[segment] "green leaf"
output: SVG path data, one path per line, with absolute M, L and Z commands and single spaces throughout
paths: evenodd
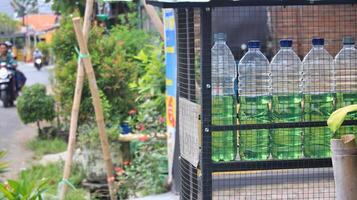
M 9 190 L 5 187 L 6 186 L 0 183 L 0 193 L 1 193 L 8 199 L 14 199 L 14 195 L 9 191 L 11 190 Z
M 148 61 L 148 57 L 143 50 L 140 50 L 140 51 L 137 56 L 134 56 L 134 58 L 135 58 L 143 62 L 143 63 L 147 63 Z
M 357 105 L 351 105 L 339 109 L 332 113 L 329 118 L 327 122 L 327 124 L 331 131 L 334 133 L 338 130 L 344 121 L 347 114 L 353 112 L 357 111 Z

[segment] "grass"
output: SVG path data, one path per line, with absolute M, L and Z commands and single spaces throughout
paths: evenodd
M 58 186 L 62 179 L 63 166 L 64 162 L 56 162 L 45 165 L 35 165 L 21 172 L 18 179 L 29 180 L 40 180 L 44 178 L 48 180 L 49 186 L 49 190 L 46 192 L 50 195 L 57 195 Z M 68 181 L 73 184 L 77 189 L 77 190 L 70 189 L 67 195 L 66 200 L 76 200 L 85 199 L 84 196 L 86 193 L 86 191 L 78 187 L 85 176 L 82 170 L 78 165 L 74 165 L 72 171 L 72 175 Z
M 36 157 L 41 157 L 44 155 L 49 154 L 53 154 L 62 152 L 66 150 L 67 149 L 67 145 L 63 140 L 57 139 L 51 139 L 53 140 L 34 138 L 36 139 L 31 140 L 27 145 L 28 149 L 32 150 L 35 154 Z
M 86 190 L 82 189 L 78 189 L 76 190 L 72 190 L 68 191 L 67 196 L 66 194 L 66 199 L 64 200 L 81 200 L 85 199 L 85 196 L 89 193 Z

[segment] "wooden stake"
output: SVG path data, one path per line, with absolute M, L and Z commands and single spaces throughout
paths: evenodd
M 115 179 L 113 175 L 113 166 L 111 158 L 110 153 L 109 145 L 107 136 L 105 132 L 105 126 L 104 117 L 97 85 L 95 75 L 90 57 L 83 57 L 82 60 L 84 64 L 85 71 L 88 78 L 89 85 L 92 98 L 93 106 L 94 106 L 96 119 L 99 131 L 104 160 L 106 166 L 107 174 L 107 178 L 110 195 L 111 200 L 115 200 L 115 196 L 116 196 L 114 188 L 114 181 Z M 77 40 L 79 45 L 81 55 L 89 55 L 88 49 L 82 31 L 82 25 L 79 17 L 75 17 L 77 18 L 73 18 L 73 22 Z
M 73 103 L 72 108 L 70 126 L 69 138 L 65 163 L 63 175 L 63 180 L 68 180 L 71 174 L 72 162 L 75 148 L 76 140 L 76 135 L 78 123 L 78 119 L 81 99 L 84 79 L 84 68 L 83 63 L 84 62 L 80 61 L 77 68 L 77 76 L 75 90 Z M 83 30 L 82 30 L 86 44 L 88 40 L 88 34 L 90 30 L 91 21 L 91 17 L 93 12 L 94 0 L 87 0 L 86 3 Z M 67 192 L 68 188 L 67 184 L 63 184 L 59 194 L 59 199 L 64 200 Z
M 161 19 L 158 15 L 154 7 L 150 5 L 146 4 L 146 0 L 142 0 L 143 5 L 150 19 L 157 30 L 159 32 L 162 39 L 163 40 L 165 39 L 164 32 L 164 28 L 163 23 Z

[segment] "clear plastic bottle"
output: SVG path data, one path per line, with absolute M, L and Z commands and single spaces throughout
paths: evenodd
M 312 43 L 313 47 L 303 60 L 303 68 L 304 78 L 303 82 L 304 104 L 304 121 L 323 121 L 327 120 L 330 114 L 335 110 L 334 105 L 334 100 L 335 96 L 334 91 L 334 64 L 332 56 L 327 51 L 324 47 L 324 38 L 313 38 Z M 313 158 L 330 157 L 330 141 L 332 137 L 332 132 L 326 127 L 305 128 L 303 145 L 304 157 Z
M 232 53 L 226 43 L 226 34 L 222 33 L 218 33 L 214 35 L 214 44 L 211 51 L 212 61 L 212 76 L 211 74 L 212 82 L 212 121 L 213 125 L 237 125 L 236 97 L 234 89 L 234 81 L 237 76 L 236 64 Z M 212 160 L 216 162 L 221 161 L 230 161 L 235 160 L 237 153 L 237 131 L 221 131 L 212 133 Z
M 336 55 L 335 62 L 335 71 L 336 89 L 335 87 L 337 98 L 337 108 L 341 108 L 348 105 L 357 104 L 357 52 L 355 46 L 355 41 L 353 37 L 343 37 L 343 47 L 340 52 Z M 338 136 L 346 134 L 357 134 L 357 128 L 354 126 L 343 126 L 337 131 Z M 357 119 L 357 115 L 355 113 L 348 115 L 348 119 Z
M 239 99 L 239 120 L 240 124 L 257 124 L 270 122 L 269 107 L 271 100 L 271 72 L 268 60 L 267 59 L 260 50 L 260 41 L 248 41 L 248 51 L 239 62 L 238 69 L 238 91 Z M 269 150 L 269 130 L 265 129 L 258 129 L 256 130 L 245 130 L 239 132 L 239 152 L 241 160 L 264 160 L 268 158 L 270 153 Z
M 271 61 L 272 81 L 272 92 L 273 96 L 272 105 L 272 120 L 275 122 L 300 122 L 302 119 L 302 108 L 301 104 L 302 100 L 302 90 L 301 86 L 302 78 L 302 64 L 300 59 L 292 49 L 292 40 L 281 40 L 280 43 L 281 48 Z M 292 128 L 290 129 L 275 129 L 271 131 L 271 153 L 273 158 L 278 159 L 296 159 L 302 157 L 302 128 Z

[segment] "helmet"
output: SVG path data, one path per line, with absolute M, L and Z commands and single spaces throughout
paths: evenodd
M 10 48 L 14 45 L 9 41 L 6 41 L 5 44 L 8 48 Z
M 0 46 L 4 46 L 3 45 L 7 47 L 8 47 L 6 43 L 4 42 L 0 42 Z

